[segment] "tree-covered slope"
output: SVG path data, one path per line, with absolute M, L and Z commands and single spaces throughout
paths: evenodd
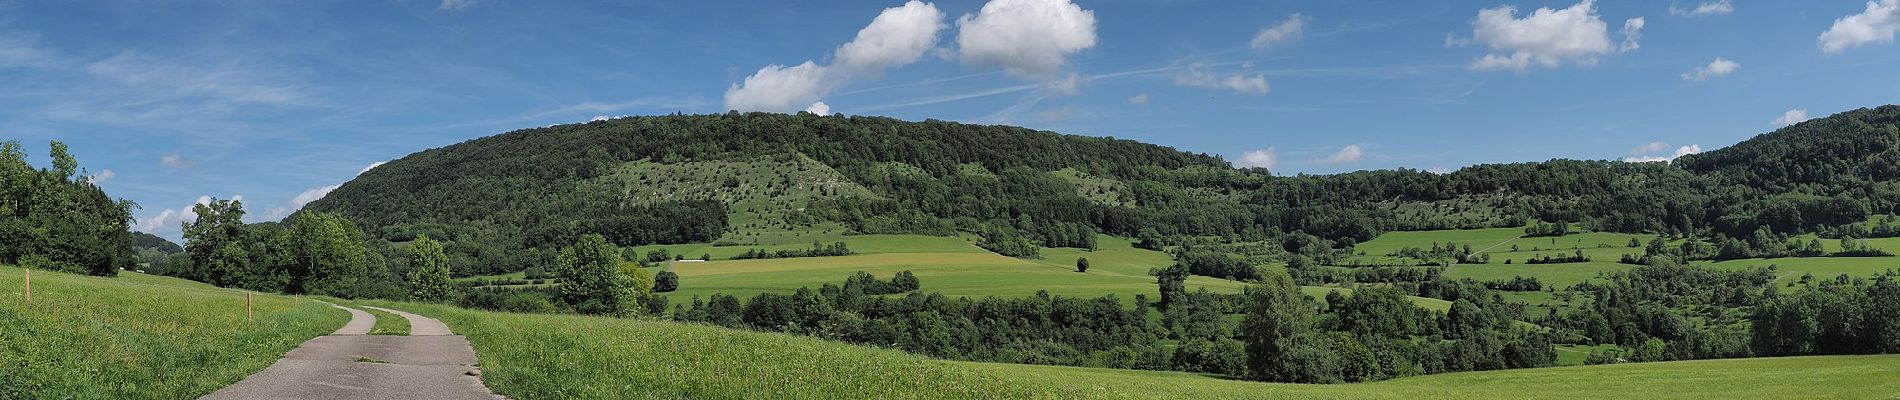
M 519 246 L 535 247 L 542 238 L 568 237 L 569 231 L 651 231 L 608 236 L 621 244 L 709 241 L 720 236 L 729 223 L 726 213 L 768 214 L 746 200 L 805 195 L 804 203 L 787 205 L 790 209 L 819 208 L 799 216 L 779 215 L 776 221 L 848 220 L 862 230 L 866 218 L 897 218 L 867 222 L 893 230 L 931 230 L 919 224 L 942 224 L 905 215 L 920 213 L 939 217 L 1012 218 L 1026 211 L 1074 210 L 1056 219 L 1084 224 L 1091 220 L 1091 204 L 1061 178 L 1042 173 L 1067 168 L 1104 176 L 1129 177 L 1195 167 L 1218 174 L 1230 171 L 1220 158 L 1125 140 L 1064 135 L 1012 127 L 972 125 L 936 121 L 908 122 L 885 118 L 733 113 L 716 115 L 636 117 L 516 131 L 417 153 L 375 168 L 308 206 L 310 210 L 339 212 L 388 238 L 431 224 L 446 224 L 480 237 L 525 237 Z M 659 213 L 672 217 L 661 220 L 613 221 L 616 217 Z M 797 168 L 777 176 L 762 175 L 761 165 Z M 813 178 L 828 181 L 818 185 L 805 184 Z
M 1791 125 L 1726 148 L 1680 158 L 1676 164 L 1687 170 L 1714 175 L 1731 182 L 1756 184 L 1776 188 L 1804 184 L 1849 185 L 1900 179 L 1900 104 L 1872 108 L 1863 108 Z
M 1898 152 L 1900 106 L 1884 106 L 1808 121 L 1723 149 L 1669 163 L 1561 160 L 1472 166 L 1445 174 L 1403 169 L 1276 177 L 1257 169 L 1234 169 L 1217 157 L 1125 140 L 1067 135 L 1012 127 L 882 118 L 741 113 L 636 117 L 521 130 L 420 152 L 375 168 L 307 207 L 350 217 L 376 237 L 401 242 L 422 234 L 448 241 L 452 258 L 492 262 L 457 263 L 459 272 L 516 271 L 552 256 L 512 250 L 548 249 L 586 233 L 600 233 L 618 245 L 669 243 L 779 244 L 799 241 L 808 232 L 979 234 L 985 247 L 1009 255 L 1033 254 L 1025 247 L 1083 247 L 1097 233 L 1139 238 L 1150 244 L 1180 245 L 1211 237 L 1226 242 L 1279 242 L 1287 252 L 1310 252 L 1302 232 L 1341 249 L 1388 231 L 1519 226 L 1536 221 L 1577 223 L 1601 231 L 1750 236 L 1764 228 L 1780 233 L 1812 232 L 1900 209 Z M 1248 253 L 1264 260 L 1280 257 L 1274 247 Z

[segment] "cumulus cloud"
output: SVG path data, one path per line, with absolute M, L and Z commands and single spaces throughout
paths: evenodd
M 88 177 L 88 181 L 94 184 L 99 184 L 110 180 L 116 177 L 116 173 L 108 168 L 99 173 Z
M 1741 64 L 1724 58 L 1718 57 L 1705 66 L 1699 67 L 1687 73 L 1681 75 L 1682 79 L 1699 82 L 1704 81 L 1710 78 L 1725 76 L 1739 69 Z
M 360 172 L 356 175 L 360 175 L 387 163 L 387 161 L 379 161 L 370 164 L 365 167 L 359 171 Z
M 175 209 L 164 209 L 151 217 L 137 220 L 130 228 L 136 231 L 154 234 L 158 234 L 162 232 L 173 232 L 181 229 L 181 223 L 196 220 L 197 216 L 192 206 L 199 205 L 208 205 L 213 200 L 210 196 L 201 195 L 195 202 L 189 205 Z M 230 200 L 243 202 L 243 195 L 233 195 Z
M 804 111 L 816 115 L 830 115 L 831 111 L 829 105 L 823 102 L 815 102 L 807 107 Z
M 1361 146 L 1355 144 L 1346 146 L 1339 151 L 1329 156 L 1314 160 L 1315 163 L 1322 164 L 1338 164 L 1353 163 L 1359 161 L 1363 158 L 1363 152 Z
M 1270 91 L 1270 87 L 1263 74 L 1254 74 L 1250 76 L 1240 73 L 1221 76 L 1208 70 L 1207 66 L 1203 63 L 1195 63 L 1190 65 L 1177 75 L 1175 80 L 1176 84 L 1184 86 L 1231 90 L 1245 94 L 1266 94 Z
M 1303 33 L 1303 28 L 1309 18 L 1296 12 L 1284 20 L 1272 26 L 1259 31 L 1250 42 L 1250 46 L 1255 49 L 1264 49 L 1276 44 L 1299 38 Z
M 765 66 L 739 83 L 730 85 L 724 96 L 726 108 L 733 110 L 750 111 L 790 112 L 807 108 L 835 89 L 849 83 L 853 78 L 878 75 L 884 70 L 914 63 L 935 45 L 938 31 L 942 30 L 944 16 L 933 4 L 912 0 L 901 6 L 885 9 L 851 41 L 842 45 L 836 50 L 833 65 L 820 65 L 810 60 L 790 67 L 774 64 Z
M 1022 77 L 1043 78 L 1054 76 L 1065 66 L 1069 55 L 1094 47 L 1097 42 L 1095 19 L 1092 11 L 1083 9 L 1069 0 L 990 0 L 974 15 L 966 14 L 958 19 L 957 45 L 959 58 L 966 65 L 1000 67 L 1009 74 Z
M 1645 23 L 1641 17 L 1626 19 L 1620 32 L 1624 40 L 1619 44 L 1612 42 L 1606 22 L 1599 16 L 1592 0 L 1585 0 L 1570 7 L 1559 10 L 1540 8 L 1519 19 L 1516 6 L 1507 5 L 1481 10 L 1472 22 L 1473 36 L 1467 40 L 1448 35 L 1446 42 L 1447 46 L 1481 44 L 1490 48 L 1491 52 L 1469 64 L 1468 68 L 1481 70 L 1504 69 L 1522 71 L 1534 65 L 1550 68 L 1571 64 L 1583 66 L 1595 65 L 1601 58 L 1619 52 L 1635 50 Z
M 1893 43 L 1896 30 L 1900 30 L 1900 0 L 1869 0 L 1863 12 L 1846 16 L 1835 20 L 1832 26 L 1818 37 L 1817 42 L 1825 53 L 1837 53 L 1846 49 L 1873 43 Z
M 1131 97 L 1127 99 L 1130 104 L 1140 106 L 1145 106 L 1149 104 L 1150 100 L 1149 94 L 1145 93 L 1141 93 Z
M 1679 8 L 1672 4 L 1669 12 L 1673 15 L 1687 17 L 1697 17 L 1729 14 L 1734 10 L 1730 0 L 1718 0 L 1720 1 L 1702 3 L 1692 8 Z
M 1274 168 L 1277 163 L 1277 158 L 1274 148 L 1270 147 L 1268 148 L 1255 150 L 1244 153 L 1232 164 L 1237 168 L 1263 168 L 1270 169 Z
M 853 40 L 839 47 L 836 51 L 833 66 L 858 71 L 875 73 L 887 68 L 902 66 L 916 62 L 927 51 L 935 46 L 938 34 L 943 28 L 945 15 L 932 4 L 913 0 L 901 6 L 885 9 L 868 25 L 859 31 Z
M 1663 154 L 1657 154 L 1668 148 L 1668 144 L 1661 142 L 1652 142 L 1638 147 L 1633 151 L 1631 156 L 1623 158 L 1623 162 L 1667 162 L 1683 156 L 1703 152 L 1699 145 L 1679 146 L 1673 153 Z
M 177 154 L 172 154 L 161 157 L 161 164 L 168 167 L 182 169 L 194 167 L 198 163 L 195 161 L 187 161 Z
M 828 77 L 828 69 L 810 61 L 794 66 L 768 65 L 745 79 L 742 83 L 731 85 L 725 93 L 725 102 L 728 109 L 744 111 L 770 111 L 783 112 L 798 109 L 814 102 L 839 85 Z
M 1777 128 L 1792 125 L 1809 120 L 1808 112 L 1804 109 L 1790 109 L 1770 123 Z

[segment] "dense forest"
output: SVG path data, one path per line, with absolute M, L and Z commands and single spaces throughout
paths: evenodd
M 36 168 L 28 163 L 25 150 L 17 140 L 0 143 L 0 263 L 21 265 L 25 267 L 104 276 L 117 275 L 119 269 L 133 266 L 133 238 L 128 228 L 134 203 L 112 199 L 91 180 L 65 144 L 55 141 L 50 144 L 51 168 Z

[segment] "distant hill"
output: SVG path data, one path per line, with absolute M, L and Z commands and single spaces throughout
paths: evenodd
M 1712 175 L 1729 182 L 1759 184 L 1782 188 L 1801 184 L 1854 185 L 1900 179 L 1900 106 L 1888 105 L 1875 108 L 1863 108 L 1791 125 L 1726 148 L 1680 158 L 1675 163 L 1687 170 Z
M 132 246 L 136 249 L 151 249 L 166 254 L 176 254 L 181 253 L 185 250 L 180 245 L 158 236 L 143 232 L 131 231 Z

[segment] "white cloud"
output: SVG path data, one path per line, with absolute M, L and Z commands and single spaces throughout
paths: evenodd
M 1314 160 L 1315 163 L 1322 164 L 1338 164 L 1351 163 L 1359 161 L 1363 158 L 1363 152 L 1361 146 L 1355 144 L 1346 146 L 1336 153 L 1326 157 Z
M 875 73 L 887 68 L 897 67 L 914 63 L 927 51 L 933 48 L 937 41 L 937 33 L 943 29 L 945 15 L 932 4 L 913 0 L 901 6 L 885 9 L 867 26 L 859 31 L 854 39 L 838 48 L 832 66 Z
M 765 66 L 739 83 L 730 85 L 724 96 L 727 109 L 744 111 L 794 112 L 810 106 L 832 91 L 847 84 L 856 77 L 878 75 L 885 69 L 907 65 L 916 61 L 936 44 L 936 33 L 942 29 L 944 15 L 931 4 L 913 0 L 902 6 L 885 9 L 851 41 L 837 48 L 833 65 L 819 65 L 812 61 L 788 67 L 775 64 Z
M 182 169 L 187 168 L 191 168 L 197 165 L 197 161 L 190 161 L 184 160 L 179 154 L 172 154 L 161 157 L 161 164 L 168 167 Z
M 321 199 L 334 190 L 340 187 L 340 185 L 329 185 L 305 190 L 291 200 L 292 208 L 299 208 L 311 202 Z
M 1836 19 L 1831 27 L 1816 39 L 1825 53 L 1837 53 L 1846 49 L 1873 43 L 1893 43 L 1896 30 L 1900 30 L 1900 0 L 1869 0 L 1863 12 Z
M 1147 106 L 1150 102 L 1150 98 L 1149 94 L 1145 93 L 1141 93 L 1131 97 L 1127 99 L 1130 104 L 1140 106 Z
M 1660 142 L 1651 142 L 1651 143 L 1640 146 L 1633 152 L 1632 156 L 1623 158 L 1622 161 L 1627 162 L 1668 162 L 1685 155 L 1696 154 L 1702 152 L 1702 148 L 1698 145 L 1690 145 L 1677 148 L 1673 153 L 1665 155 L 1657 154 L 1653 154 L 1667 148 L 1667 144 Z
M 606 121 L 611 119 L 611 117 L 604 115 L 597 115 L 589 119 L 589 122 L 595 122 Z
M 1602 57 L 1638 48 L 1637 40 L 1645 23 L 1641 17 L 1626 20 L 1621 31 L 1625 39 L 1620 45 L 1612 43 L 1607 24 L 1598 14 L 1593 0 L 1585 0 L 1570 7 L 1559 10 L 1540 8 L 1521 19 L 1516 17 L 1517 7 L 1508 5 L 1481 10 L 1472 22 L 1473 36 L 1469 39 L 1447 37 L 1446 45 L 1484 44 L 1493 51 L 1467 65 L 1472 69 L 1508 69 L 1522 71 L 1533 65 L 1552 68 L 1570 64 L 1585 66 L 1595 65 Z
M 1095 19 L 1092 11 L 1083 9 L 1069 0 L 990 0 L 974 15 L 967 14 L 958 19 L 957 45 L 961 61 L 966 65 L 999 67 L 1011 75 L 1036 78 L 1045 78 L 1056 75 L 1067 62 L 1067 56 L 1095 46 L 1097 42 Z
M 1270 90 L 1270 86 L 1261 73 L 1248 76 L 1243 73 L 1231 74 L 1223 77 L 1209 71 L 1206 65 L 1202 63 L 1194 63 L 1185 68 L 1181 74 L 1177 75 L 1175 81 L 1178 85 L 1207 88 L 1226 89 L 1245 94 L 1267 94 Z
M 1687 9 L 1679 8 L 1672 4 L 1670 8 L 1670 14 L 1685 17 L 1698 17 L 1714 15 L 1723 15 L 1731 13 L 1734 10 L 1730 0 L 1719 0 L 1714 2 L 1708 2 L 1702 3 L 1693 8 Z
M 361 176 L 360 175 L 387 163 L 387 161 L 379 161 L 370 164 L 363 168 L 357 175 Z
M 1259 31 L 1250 42 L 1250 46 L 1255 49 L 1264 49 L 1273 45 L 1298 38 L 1302 35 L 1304 25 L 1310 18 L 1296 12 L 1284 20 L 1272 26 Z
M 1792 125 L 1809 120 L 1807 110 L 1803 109 L 1792 109 L 1787 111 L 1782 115 L 1770 123 L 1777 128 Z
M 1426 170 L 1426 172 L 1437 175 L 1444 175 L 1452 173 L 1457 170 L 1447 167 L 1434 167 Z
M 94 184 L 99 184 L 110 180 L 116 177 L 116 173 L 108 168 L 99 173 L 88 177 L 88 181 Z
M 158 234 L 162 232 L 175 232 L 181 230 L 181 223 L 196 220 L 197 216 L 192 206 L 210 204 L 212 197 L 201 195 L 196 201 L 189 205 L 175 209 L 165 209 L 151 217 L 137 220 L 131 228 L 136 231 L 154 234 Z M 243 195 L 233 195 L 230 200 L 242 202 Z
M 828 104 L 821 102 L 815 102 L 807 107 L 804 111 L 820 116 L 831 115 L 831 110 Z
M 1618 50 L 1624 52 L 1636 50 L 1640 48 L 1638 41 L 1641 37 L 1641 32 L 1645 25 L 1645 19 L 1641 17 L 1636 17 L 1625 20 L 1624 24 L 1619 32 L 1624 38 Z
M 726 107 L 732 110 L 785 112 L 798 109 L 816 101 L 838 85 L 829 78 L 827 69 L 807 60 L 802 64 L 790 67 L 778 65 L 768 65 L 738 84 L 731 85 L 725 94 Z
M 1238 161 L 1232 164 L 1237 168 L 1262 168 L 1271 169 L 1275 167 L 1277 163 L 1277 158 L 1274 148 L 1270 147 L 1269 148 L 1250 151 L 1242 154 Z
M 464 10 L 474 5 L 478 0 L 443 0 L 438 6 L 437 11 L 457 11 Z
M 1682 79 L 1699 82 L 1704 81 L 1710 78 L 1725 76 L 1737 70 L 1741 67 L 1739 63 L 1723 58 L 1717 57 L 1712 62 L 1705 66 L 1699 67 L 1692 71 L 1681 75 Z

